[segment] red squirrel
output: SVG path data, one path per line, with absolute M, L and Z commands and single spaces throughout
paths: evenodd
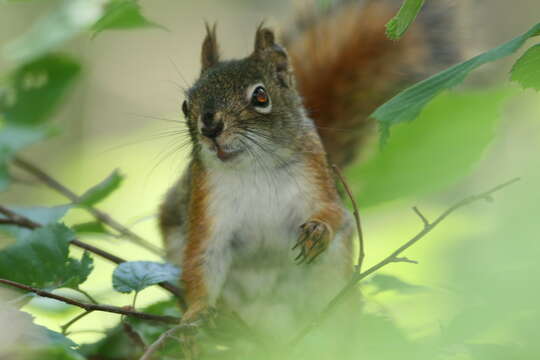
M 296 30 L 285 35 L 283 45 L 278 44 L 273 31 L 263 26 L 256 29 L 253 52 L 240 60 L 224 60 L 220 57 L 215 27 L 208 28 L 202 47 L 200 76 L 186 93 L 182 108 L 189 130 L 192 146 L 191 160 L 180 180 L 169 190 L 161 207 L 160 226 L 170 261 L 180 264 L 188 308 L 182 319 L 187 322 L 198 319 L 212 308 L 229 309 L 237 313 L 247 325 L 261 333 L 284 338 L 313 318 L 349 280 L 353 270 L 354 221 L 339 195 L 331 168 L 334 164 L 342 168 L 350 163 L 374 126 L 367 116 L 378 106 L 408 84 L 452 60 L 452 54 L 436 48 L 432 29 L 421 19 L 400 42 L 392 42 L 385 37 L 384 26 L 397 9 L 392 1 L 368 2 L 344 1 L 329 10 L 306 14 L 300 18 Z

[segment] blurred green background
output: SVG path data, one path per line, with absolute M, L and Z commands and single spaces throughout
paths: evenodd
M 410 208 L 417 205 L 430 220 L 455 202 L 518 176 L 522 181 L 494 195 L 494 203 L 478 202 L 452 216 L 405 254 L 420 264 L 393 264 L 384 268 L 377 277 L 366 280 L 363 289 L 369 312 L 393 319 L 401 335 L 396 338 L 380 332 L 390 350 L 401 337 L 422 343 L 426 349 L 437 348 L 442 359 L 539 359 L 540 285 L 540 191 L 540 96 L 532 90 L 525 91 L 507 82 L 512 58 L 491 64 L 474 73 L 462 87 L 437 97 L 415 122 L 397 126 L 383 151 L 372 150 L 370 157 L 347 171 L 360 207 L 367 253 L 366 266 L 373 265 L 421 229 L 422 224 Z M 156 209 L 166 189 L 176 180 L 186 163 L 187 153 L 173 151 L 180 138 L 163 134 L 177 125 L 160 119 L 179 119 L 183 88 L 189 86 L 199 72 L 199 48 L 204 34 L 203 20 L 218 21 L 220 41 L 225 58 L 247 55 L 252 45 L 251 33 L 262 19 L 279 28 L 292 20 L 297 4 L 286 1 L 179 1 L 156 0 L 140 2 L 145 16 L 165 28 L 151 27 L 128 31 L 104 31 L 92 39 L 85 33 L 67 42 L 61 49 L 81 60 L 84 73 L 53 118 L 62 134 L 25 150 L 23 154 L 80 194 L 118 168 L 127 176 L 121 188 L 99 206 L 155 244 L 160 244 L 155 218 Z M 539 19 L 540 5 L 537 1 L 489 1 L 461 1 L 456 7 L 458 25 L 454 40 L 463 44 L 466 59 L 522 33 Z M 58 1 L 10 1 L 0 4 L 0 43 L 5 51 L 11 41 L 25 33 L 36 20 L 59 5 Z M 16 172 L 25 181 L 13 183 L 0 197 L 0 203 L 14 205 L 58 205 L 66 202 L 64 198 Z M 96 270 L 82 288 L 94 294 L 100 302 L 121 305 L 131 304 L 131 296 L 113 292 L 110 282 L 113 265 L 95 257 Z M 35 299 L 23 309 L 35 315 L 36 322 L 54 329 L 80 311 L 53 301 Z M 100 331 L 117 323 L 117 315 L 94 313 L 73 327 L 72 339 L 79 343 L 92 342 L 104 335 Z M 86 235 L 83 239 L 131 260 L 159 260 L 155 256 L 121 239 Z M 156 287 L 142 291 L 137 302 L 141 306 L 166 298 L 168 294 Z M 65 222 L 72 224 L 91 219 L 83 210 L 71 210 Z M 15 64 L 5 55 L 0 58 L 1 73 L 7 72 Z M 397 355 L 391 351 L 387 354 L 373 352 L 375 360 Z M 415 351 L 410 359 L 422 358 Z

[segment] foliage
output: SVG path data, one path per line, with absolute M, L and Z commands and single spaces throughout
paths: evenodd
M 511 79 L 519 83 L 524 88 L 531 88 L 536 90 L 540 90 L 540 74 L 537 69 L 540 68 L 540 43 L 528 49 L 518 60 L 517 60 L 512 69 L 511 74 Z
M 106 6 L 105 14 L 93 25 L 91 29 L 94 32 L 93 36 L 95 36 L 99 33 L 105 30 L 122 29 L 129 29 L 145 27 L 160 27 L 159 25 L 148 20 L 140 13 L 140 6 L 137 2 L 130 0 L 110 0 Z
M 506 43 L 466 61 L 451 67 L 420 82 L 401 92 L 396 96 L 375 110 L 371 116 L 378 120 L 381 136 L 381 142 L 385 143 L 388 139 L 391 127 L 397 124 L 411 121 L 417 118 L 425 106 L 444 90 L 447 90 L 461 83 L 471 71 L 482 65 L 512 54 L 520 48 L 529 38 L 540 35 L 540 22 L 523 34 Z
M 118 170 L 114 170 L 107 178 L 84 193 L 81 197 L 77 205 L 83 206 L 90 207 L 98 203 L 103 200 L 115 190 L 120 186 L 124 178 L 119 172 Z
M 58 224 L 51 224 L 35 230 L 31 233 L 10 246 L 6 247 L 0 251 L 0 277 L 28 285 L 41 288 L 54 288 L 65 287 L 76 288 L 87 279 L 93 268 L 93 262 L 89 254 L 85 252 L 80 260 L 69 257 L 69 243 L 74 237 L 74 233 L 64 225 Z
M 531 359 L 540 352 L 535 335 L 538 325 L 540 293 L 529 281 L 540 277 L 534 234 L 540 233 L 534 217 L 540 212 L 538 193 L 522 193 L 512 195 L 524 200 L 518 205 L 505 199 L 496 228 L 476 234 L 452 234 L 465 240 L 447 245 L 445 253 L 448 286 L 442 290 L 418 284 L 398 276 L 378 273 L 366 280 L 365 309 L 358 317 L 358 328 L 331 331 L 349 339 L 350 348 L 342 349 L 344 359 L 352 354 L 371 359 L 447 359 L 456 360 Z M 401 92 L 373 113 L 381 128 L 381 150 L 349 171 L 348 176 L 363 209 L 399 199 L 444 190 L 469 174 L 486 152 L 497 133 L 501 133 L 500 116 L 505 101 L 519 91 L 505 87 L 488 90 L 447 91 L 459 84 L 477 67 L 515 53 L 531 38 L 540 34 L 540 23 L 525 33 L 500 46 L 441 72 Z M 77 36 L 94 36 L 110 30 L 161 27 L 143 16 L 140 3 L 134 0 L 65 0 L 38 20 L 27 32 L 4 47 L 5 56 L 12 61 L 12 69 L 3 74 L 0 90 L 0 189 L 4 190 L 12 182 L 10 165 L 18 151 L 58 133 L 50 122 L 70 94 L 85 65 L 77 59 L 56 52 Z M 10 207 L 6 209 L 30 220 L 30 224 L 3 212 L 0 218 L 0 232 L 10 240 L 0 251 L 0 278 L 33 287 L 32 293 L 68 288 L 82 292 L 90 303 L 96 300 L 79 287 L 93 274 L 95 253 L 70 254 L 70 250 L 81 240 L 76 237 L 97 234 L 107 238 L 107 247 L 113 246 L 110 219 L 93 215 L 92 210 L 121 187 L 124 177 L 116 169 L 108 177 L 86 191 L 77 203 L 50 207 Z M 0 357 L 23 359 L 135 359 L 173 325 L 169 322 L 150 321 L 120 311 L 180 318 L 182 314 L 174 296 L 139 309 L 135 301 L 130 306 L 114 308 L 123 315 L 101 340 L 80 346 L 72 341 L 68 326 L 62 326 L 63 334 L 35 324 L 28 313 L 12 307 L 25 305 L 18 291 L 0 306 L 0 323 L 8 324 L 15 319 L 25 328 L 8 346 L 2 342 L 9 335 L 0 330 Z M 112 256 L 117 265 L 107 286 L 121 293 L 138 293 L 152 285 L 175 286 L 182 270 L 170 264 L 147 261 L 128 261 Z M 395 315 L 381 299 L 391 295 L 403 302 L 414 301 L 413 308 L 429 308 L 437 299 L 437 291 L 443 291 L 455 304 L 451 319 L 436 319 L 438 329 L 419 335 L 402 323 L 402 314 Z M 249 350 L 249 346 L 237 342 L 235 335 L 242 334 L 242 338 L 256 337 L 232 317 L 216 319 L 217 329 L 206 329 L 199 335 L 207 346 L 207 358 L 238 358 L 231 349 Z M 540 44 L 527 50 L 515 63 L 510 78 L 525 88 L 540 89 Z M 300 347 L 280 356 L 311 360 L 328 357 L 319 350 L 332 344 L 329 333 L 315 331 L 306 337 Z M 397 40 L 404 34 L 423 6 L 423 0 L 406 0 L 398 13 L 387 25 L 387 36 Z M 180 358 L 180 341 L 169 341 L 156 352 L 156 358 Z M 64 218 L 70 210 L 89 212 L 95 218 L 72 224 Z M 332 1 L 318 1 L 322 9 L 331 5 Z M 129 238 L 130 233 L 119 231 L 120 235 Z M 265 349 L 264 358 L 275 349 Z
M 398 12 L 386 25 L 386 33 L 389 38 L 393 40 L 397 40 L 401 38 L 415 19 L 424 4 L 425 0 L 405 0 L 402 5 Z
M 164 282 L 176 282 L 180 275 L 180 270 L 173 265 L 165 263 L 165 264 L 146 261 L 133 261 L 120 264 L 115 270 L 113 274 L 113 286 L 115 290 L 124 293 L 128 293 L 133 291 L 138 292 L 149 286 Z
M 487 91 L 468 91 L 442 94 L 433 100 L 413 123 L 396 126 L 392 136 L 384 147 L 371 158 L 361 164 L 350 169 L 347 173 L 350 180 L 357 188 L 355 193 L 362 194 L 361 203 L 364 208 L 408 196 L 430 193 L 444 188 L 463 178 L 481 158 L 496 133 L 503 105 L 508 97 L 514 92 L 507 89 Z

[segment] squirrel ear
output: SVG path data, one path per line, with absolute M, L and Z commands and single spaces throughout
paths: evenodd
M 207 33 L 202 45 L 201 58 L 201 73 L 205 71 L 209 68 L 215 65 L 219 62 L 219 50 L 216 35 L 216 24 L 214 24 L 211 29 L 207 22 L 205 25 Z
M 292 84 L 292 72 L 288 56 L 286 50 L 281 46 L 275 42 L 275 37 L 274 33 L 271 29 L 263 27 L 263 24 L 260 24 L 256 32 L 255 39 L 255 47 L 252 56 L 263 61 L 269 61 L 274 65 L 278 79 L 283 86 L 288 87 Z

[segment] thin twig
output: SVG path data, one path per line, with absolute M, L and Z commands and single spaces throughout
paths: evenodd
M 140 334 L 128 323 L 126 321 L 122 321 L 122 326 L 124 331 L 132 341 L 135 345 L 139 346 L 141 349 L 146 350 L 146 345 Z
M 360 274 L 365 255 L 364 242 L 363 237 L 360 219 L 359 210 L 352 192 L 345 179 L 338 167 L 336 165 L 332 165 L 332 168 L 342 183 L 351 201 L 353 208 L 353 212 L 356 224 L 358 236 L 359 246 L 359 251 L 357 264 L 356 268 L 356 272 Z
M 418 264 L 418 261 L 410 259 L 406 257 L 397 257 L 393 259 L 393 262 L 403 262 L 407 263 Z
M 185 331 L 192 331 L 198 324 L 180 324 L 169 329 L 160 335 L 158 339 L 148 347 L 145 353 L 141 356 L 139 360 L 150 360 L 155 352 L 159 351 L 159 348 L 163 346 L 166 340 L 174 334 L 178 332 Z
M 60 327 L 62 334 L 67 335 L 68 333 L 67 331 L 69 328 L 71 326 L 76 322 L 93 312 L 92 310 L 87 310 L 76 316 L 63 325 L 60 326 Z
M 413 237 L 385 258 L 362 273 L 355 272 L 348 283 L 326 306 L 313 321 L 296 335 L 290 343 L 290 346 L 293 346 L 300 342 L 309 332 L 319 326 L 331 313 L 334 309 L 355 287 L 358 282 L 372 274 L 388 264 L 398 262 L 403 262 L 403 259 L 398 256 L 424 237 L 440 223 L 457 210 L 470 204 L 480 200 L 492 201 L 491 195 L 496 192 L 520 180 L 520 178 L 515 178 L 489 190 L 476 195 L 470 196 L 456 203 L 445 211 L 425 227 Z
M 412 207 L 413 210 L 419 217 L 423 223 L 425 227 L 429 226 L 429 222 L 428 220 L 419 209 L 415 206 Z
M 80 197 L 75 193 L 35 165 L 17 155 L 13 160 L 13 164 L 32 175 L 51 188 L 63 195 L 75 204 L 80 202 Z M 129 229 L 121 224 L 106 213 L 94 207 L 84 207 L 89 212 L 98 220 L 106 224 L 120 233 L 134 243 L 159 256 L 163 256 L 163 250 L 139 236 Z
M 78 287 L 73 290 L 79 291 L 78 292 L 86 297 L 90 302 L 94 304 L 98 304 L 98 302 L 87 292 L 83 290 Z
M 180 318 L 169 316 L 163 316 L 139 312 L 123 307 L 119 307 L 108 305 L 104 305 L 85 303 L 69 298 L 23 284 L 5 279 L 0 279 L 0 283 L 34 293 L 40 296 L 53 299 L 72 305 L 79 307 L 87 311 L 98 311 L 112 313 L 139 318 L 144 320 L 148 320 L 168 323 L 172 324 L 176 324 L 180 322 Z
M 0 219 L 2 221 L 0 224 L 9 224 L 33 230 L 43 226 L 42 225 L 28 218 L 14 212 L 0 204 L 0 213 L 7 217 L 7 219 Z M 88 251 L 106 259 L 114 263 L 119 264 L 127 261 L 124 259 L 76 239 L 72 239 L 70 243 L 78 247 Z M 169 282 L 158 283 L 159 286 L 168 291 L 177 297 L 183 310 L 187 309 L 182 290 Z

